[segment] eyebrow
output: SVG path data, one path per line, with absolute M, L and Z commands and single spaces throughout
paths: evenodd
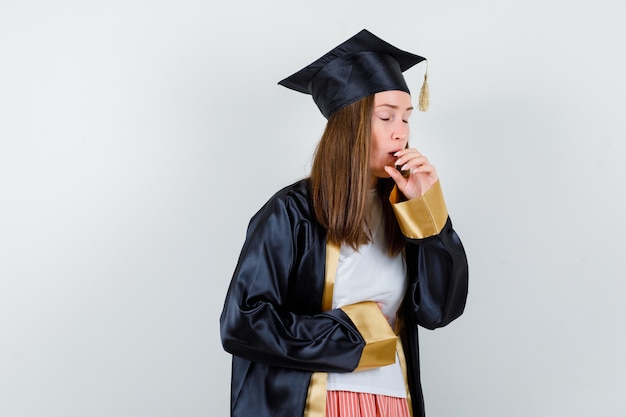
M 383 106 L 392 108 L 393 109 L 399 109 L 399 106 L 386 103 L 381 104 L 377 105 L 374 107 L 379 107 Z M 411 106 L 411 107 L 406 108 L 405 112 L 406 111 L 411 111 L 415 108 Z

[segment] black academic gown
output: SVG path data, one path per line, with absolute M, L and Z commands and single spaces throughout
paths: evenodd
M 347 372 L 390 363 L 395 359 L 396 343 L 388 340 L 388 333 L 395 337 L 375 303 L 361 303 L 347 308 L 333 309 L 328 305 L 332 297 L 332 282 L 337 265 L 331 262 L 324 228 L 315 220 L 309 193 L 309 180 L 302 180 L 283 189 L 274 195 L 251 219 L 244 244 L 227 294 L 220 320 L 221 337 L 224 349 L 232 354 L 231 417 L 323 417 L 325 404 L 325 372 Z M 432 329 L 446 325 L 463 313 L 468 287 L 468 268 L 464 250 L 447 214 L 439 182 L 425 196 L 393 205 L 406 242 L 405 251 L 408 285 L 400 316 L 403 323 L 401 333 L 407 388 L 414 417 L 424 416 L 424 410 L 420 380 L 417 325 Z M 396 192 L 392 192 L 391 201 L 398 200 Z M 376 338 L 384 332 L 387 341 Z

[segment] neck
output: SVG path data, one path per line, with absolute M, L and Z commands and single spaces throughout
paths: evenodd
M 374 189 L 376 187 L 378 179 L 376 176 L 372 175 L 370 179 L 369 189 Z

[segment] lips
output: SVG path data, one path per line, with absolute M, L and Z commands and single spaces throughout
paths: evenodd
M 395 149 L 390 152 L 388 152 L 388 155 L 392 158 L 394 162 L 399 158 L 395 156 L 395 153 L 401 150 L 402 149 Z M 395 166 L 395 163 L 394 164 Z

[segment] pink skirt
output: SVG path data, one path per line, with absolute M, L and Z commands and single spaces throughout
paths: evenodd
M 326 413 L 326 417 L 410 417 L 407 402 L 405 398 L 394 397 L 376 394 L 344 391 L 327 391 Z

